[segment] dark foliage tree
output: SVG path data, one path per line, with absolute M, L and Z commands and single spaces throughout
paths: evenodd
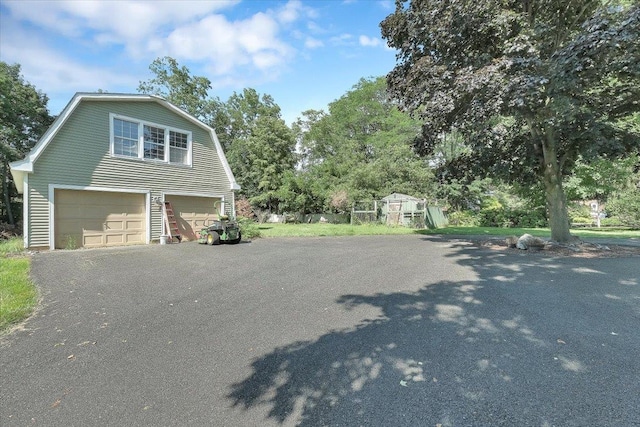
M 396 0 L 396 10 L 381 23 L 382 34 L 390 46 L 398 50 L 397 65 L 387 76 L 390 92 L 402 108 L 423 121 L 422 133 L 415 145 L 422 154 L 431 152 L 442 134 L 456 129 L 463 137 L 471 152 L 457 159 L 456 168 L 530 185 L 535 181 L 543 183 L 553 240 L 565 241 L 570 239 L 566 200 L 562 183 L 580 154 L 587 158 L 603 154 L 614 157 L 638 150 L 640 146 L 640 131 L 627 123 L 640 108 L 640 6 L 635 2 L 588 0 L 476 0 L 470 1 L 415 0 L 408 2 Z
M 8 163 L 23 158 L 35 144 L 53 121 L 47 107 L 48 97 L 29 83 L 25 82 L 18 64 L 11 65 L 0 61 L 0 179 L 2 179 L 2 197 L 0 197 L 0 221 L 6 221 L 13 226 L 16 217 L 12 201 L 17 197 Z

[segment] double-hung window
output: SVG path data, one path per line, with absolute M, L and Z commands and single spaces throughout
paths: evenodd
M 170 164 L 191 165 L 192 136 L 191 132 L 120 116 L 111 114 L 111 152 L 113 156 L 118 157 L 136 158 L 141 160 L 165 162 Z
M 143 129 L 144 141 L 144 159 L 165 160 L 165 140 L 165 130 L 162 128 L 152 126 L 144 125 Z
M 113 146 L 112 151 L 114 155 L 130 157 L 138 157 L 138 123 L 115 118 L 113 120 Z

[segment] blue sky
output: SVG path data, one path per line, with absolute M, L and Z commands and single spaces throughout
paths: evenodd
M 189 69 L 192 75 L 205 76 L 213 82 L 210 94 L 224 101 L 235 91 L 239 92 L 248 87 L 272 96 L 282 110 L 283 117 L 289 125 L 306 109 L 327 109 L 327 104 L 343 96 L 360 78 L 385 75 L 395 66 L 395 54 L 381 38 L 379 24 L 394 8 L 393 0 L 300 0 L 278 1 L 256 0 L 178 1 L 0 0 L 0 61 L 21 64 L 24 79 L 49 96 L 49 106 L 51 114 L 58 114 L 76 92 L 91 92 L 100 89 L 110 92 L 135 93 L 140 81 L 150 79 L 149 64 L 157 57 L 170 56 Z

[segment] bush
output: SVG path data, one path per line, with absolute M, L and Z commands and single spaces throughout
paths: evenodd
M 8 224 L 9 223 L 0 222 L 0 240 L 9 240 L 13 238 L 18 237 L 22 235 L 22 223 L 20 222 L 14 225 Z
M 594 223 L 595 219 L 589 216 L 579 217 L 581 216 L 576 216 L 574 217 L 570 217 L 570 220 L 572 224 L 590 224 Z
M 261 234 L 258 223 L 251 219 L 243 217 L 238 217 L 237 219 L 243 239 L 248 239 L 257 238 L 261 236 Z
M 607 213 L 612 217 L 616 217 L 623 224 L 630 227 L 640 228 L 640 191 L 636 188 L 631 188 L 627 190 L 616 194 L 607 201 Z
M 567 209 L 571 224 L 572 223 L 591 223 L 593 220 L 591 216 L 591 209 L 586 205 L 580 203 L 574 202 L 569 204 Z
M 459 226 L 474 227 L 479 225 L 478 219 L 473 211 L 465 210 L 467 211 L 454 211 L 447 214 L 448 223 L 452 226 Z
M 610 227 L 620 227 L 625 225 L 619 218 L 615 217 L 610 217 L 612 218 L 605 218 L 601 219 L 600 224 L 601 222 L 601 226 Z
M 521 208 L 491 207 L 493 208 L 483 209 L 478 213 L 478 222 L 480 226 L 488 227 L 515 228 L 519 227 L 524 228 L 537 228 L 546 227 L 548 223 L 545 210 L 542 208 L 535 208 L 529 209 Z
M 251 205 L 249 201 L 244 197 L 236 200 L 235 204 L 236 216 L 241 217 L 253 219 L 255 216 Z

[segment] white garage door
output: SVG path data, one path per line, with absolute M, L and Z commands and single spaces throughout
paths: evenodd
M 165 195 L 165 201 L 171 202 L 180 233 L 185 240 L 196 240 L 198 231 L 210 224 L 213 220 L 218 218 L 218 212 L 217 210 L 220 206 L 220 198 Z
M 146 221 L 145 194 L 75 190 L 55 190 L 55 248 L 115 246 L 134 244 L 142 244 L 146 242 Z

